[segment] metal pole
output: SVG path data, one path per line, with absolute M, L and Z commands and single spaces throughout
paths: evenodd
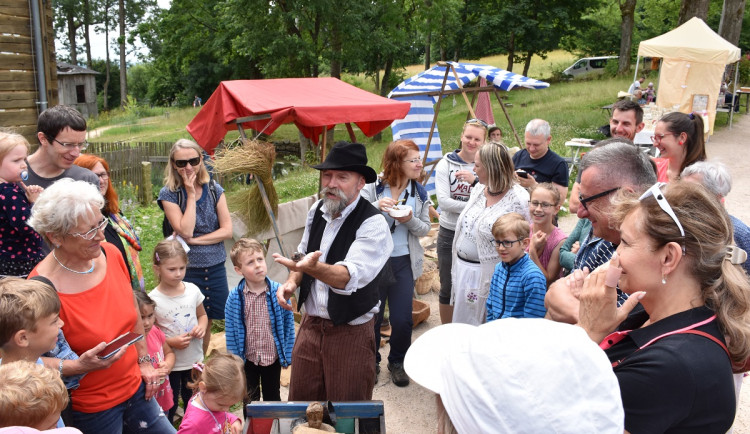
M 46 72 L 45 67 L 41 28 L 41 16 L 38 0 L 30 0 L 32 17 L 32 21 L 34 40 L 34 45 L 36 65 L 36 71 L 39 94 L 39 99 L 38 104 L 41 112 L 47 109 L 48 102 L 46 92 Z

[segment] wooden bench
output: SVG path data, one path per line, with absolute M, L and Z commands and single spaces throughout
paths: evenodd
M 281 434 L 290 433 L 290 426 L 293 421 L 304 416 L 310 402 L 304 401 L 290 401 L 286 402 L 254 402 L 246 405 L 246 425 L 248 434 Z M 353 434 L 358 433 L 386 433 L 383 401 L 350 401 L 348 402 L 333 402 L 332 405 L 335 412 L 336 420 L 335 428 L 337 433 Z M 320 402 L 325 406 L 326 402 Z

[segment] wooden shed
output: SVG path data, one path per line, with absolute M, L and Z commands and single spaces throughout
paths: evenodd
M 35 132 L 38 115 L 42 109 L 56 105 L 58 98 L 52 8 L 52 1 L 38 0 L 23 1 L 13 0 L 0 0 L 0 78 L 0 127 L 10 128 L 26 137 L 33 146 L 37 143 Z
M 94 117 L 98 116 L 97 97 L 95 83 L 95 75 L 99 74 L 98 72 L 84 67 L 58 61 L 57 66 L 58 88 L 59 104 L 74 107 L 86 117 Z

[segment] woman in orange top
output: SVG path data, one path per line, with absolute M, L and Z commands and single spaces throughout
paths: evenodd
M 108 220 L 100 213 L 105 201 L 96 187 L 88 182 L 62 179 L 46 189 L 36 202 L 29 223 L 45 240 L 52 250 L 30 274 L 44 276 L 54 284 L 61 301 L 60 317 L 65 323 L 62 330 L 70 346 L 77 354 L 102 355 L 103 344 L 131 331 L 143 335 L 144 331 L 137 304 L 133 295 L 128 271 L 122 256 L 114 246 L 105 242 L 103 232 Z M 148 427 L 148 433 L 175 433 L 174 429 L 161 411 L 156 401 L 150 399 L 158 390 L 161 379 L 152 366 L 145 340 L 141 339 L 133 345 L 122 348 L 106 363 L 91 368 L 81 380 L 79 388 L 72 391 L 72 411 L 68 423 L 87 433 L 134 431 Z M 62 363 L 61 370 L 65 375 L 78 374 L 82 372 L 64 372 Z

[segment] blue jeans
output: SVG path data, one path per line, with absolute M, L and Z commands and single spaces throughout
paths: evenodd
M 437 239 L 437 254 L 438 258 L 439 278 L 441 287 L 439 294 L 439 303 L 446 305 L 450 304 L 452 288 L 452 249 L 455 232 L 440 226 Z
M 169 422 L 155 399 L 145 401 L 145 386 L 142 382 L 135 394 L 126 401 L 107 410 L 94 413 L 85 413 L 73 410 L 72 415 L 73 426 L 79 429 L 85 434 L 90 433 L 94 434 L 105 433 L 111 434 L 136 433 L 173 434 L 177 431 Z
M 376 363 L 380 363 L 380 355 L 379 351 L 381 338 L 380 329 L 384 317 L 385 305 L 387 300 L 389 312 L 389 320 L 392 330 L 390 340 L 390 352 L 388 358 L 389 363 L 402 363 L 411 342 L 413 320 L 412 319 L 414 284 L 410 255 L 391 257 L 390 261 L 395 281 L 391 286 L 380 286 L 380 310 L 376 317 L 375 325 L 376 347 Z

